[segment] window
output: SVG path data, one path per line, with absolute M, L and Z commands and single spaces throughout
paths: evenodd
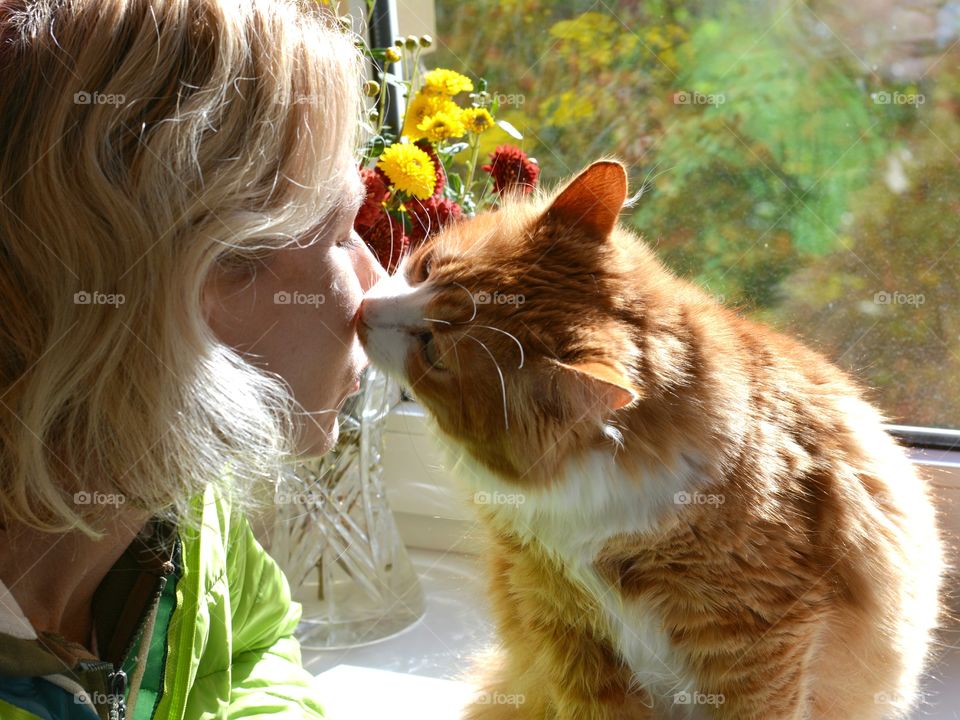
M 862 380 L 893 422 L 960 430 L 960 2 L 920 0 L 772 3 L 753 0 L 616 2 L 575 0 L 436 0 L 437 43 L 426 64 L 482 73 L 499 100 L 500 115 L 523 132 L 522 148 L 539 160 L 545 182 L 560 180 L 601 155 L 615 154 L 629 164 L 633 189 L 645 188 L 644 196 L 622 221 L 642 234 L 677 272 L 701 284 L 725 303 L 804 340 Z M 495 129 L 487 133 L 485 151 L 514 139 Z

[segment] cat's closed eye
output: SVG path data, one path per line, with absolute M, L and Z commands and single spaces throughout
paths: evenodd
M 428 331 L 423 331 L 416 336 L 420 346 L 420 351 L 424 360 L 435 370 L 448 370 L 442 361 L 435 343 L 433 333 Z

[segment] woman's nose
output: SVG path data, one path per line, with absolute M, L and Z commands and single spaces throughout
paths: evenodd
M 360 250 L 355 257 L 355 270 L 359 279 L 362 290 L 365 293 L 387 275 L 386 271 L 379 262 L 366 244 L 355 231 L 352 231 L 356 243 Z

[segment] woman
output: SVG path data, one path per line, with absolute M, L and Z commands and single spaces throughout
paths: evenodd
M 0 583 L 0 718 L 162 718 L 315 717 L 322 714 L 292 636 L 300 612 L 279 569 L 254 540 L 242 511 L 255 483 L 274 479 L 285 458 L 325 452 L 337 438 L 336 412 L 366 362 L 355 336 L 354 319 L 361 296 L 383 272 L 351 228 L 362 192 L 352 152 L 357 140 L 361 65 L 354 44 L 308 2 L 186 0 L 0 0 Z

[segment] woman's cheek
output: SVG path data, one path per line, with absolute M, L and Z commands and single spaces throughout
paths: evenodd
M 353 319 L 359 307 L 363 293 L 353 259 L 353 251 L 347 251 L 343 248 L 335 248 L 336 258 L 330 265 L 335 269 L 336 274 L 331 285 L 332 298 L 344 325 L 349 327 L 351 333 L 353 330 Z

